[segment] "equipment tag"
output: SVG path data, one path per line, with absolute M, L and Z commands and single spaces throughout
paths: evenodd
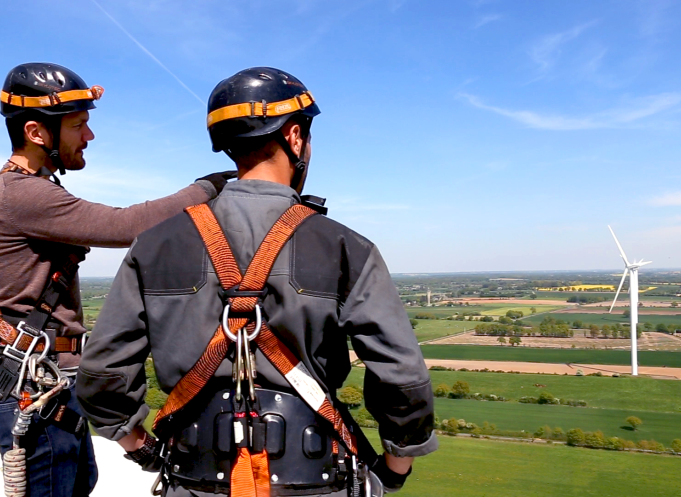
M 244 439 L 244 428 L 242 422 L 238 420 L 234 422 L 234 430 L 235 444 L 240 444 Z
M 288 372 L 285 376 L 287 380 L 300 396 L 317 412 L 327 397 L 315 379 L 311 375 L 303 363 L 299 362 L 295 367 Z

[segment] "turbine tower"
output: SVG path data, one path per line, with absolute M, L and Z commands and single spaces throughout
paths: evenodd
M 612 228 L 608 227 L 614 238 L 622 258 L 625 264 L 625 269 L 614 299 L 609 311 L 610 314 L 615 305 L 628 272 L 630 276 L 630 284 L 629 291 L 630 295 L 631 343 L 632 376 L 638 376 L 637 347 L 638 302 L 638 287 L 638 269 L 643 266 L 651 263 L 651 261 L 642 261 L 630 263 L 627 258 Z

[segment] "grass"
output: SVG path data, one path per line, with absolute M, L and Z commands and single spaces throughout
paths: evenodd
M 477 305 L 447 307 L 443 306 L 431 307 L 404 307 L 410 319 L 419 314 L 429 314 L 441 319 L 464 313 L 478 312 L 482 315 L 493 315 L 497 316 L 504 315 L 510 310 L 523 312 L 526 317 L 531 315 L 530 307 L 535 307 L 537 313 L 552 311 L 565 307 L 560 305 L 533 305 L 529 300 L 527 305 L 522 304 L 518 305 L 510 305 L 506 302 L 500 300 L 499 303 L 489 303 Z
M 667 497 L 678 494 L 681 483 L 681 458 L 574 448 L 556 445 L 509 443 L 485 440 L 473 440 L 464 438 L 440 437 L 440 447 L 438 451 L 416 461 L 413 471 L 399 497 L 434 497 L 438 496 L 481 497 L 612 497 L 625 495 L 629 497 Z M 366 430 L 370 439 L 375 440 L 378 434 L 373 430 Z
M 417 320 L 418 324 L 414 330 L 414 331 L 419 342 L 440 338 L 449 335 L 461 334 L 461 333 L 474 329 L 474 323 L 462 321 L 440 320 Z
M 599 326 L 608 325 L 611 327 L 618 323 L 623 324 L 629 324 L 629 318 L 623 316 L 621 312 L 611 314 L 607 314 L 607 308 L 603 308 L 603 314 L 581 313 L 553 313 L 536 316 L 530 316 L 522 318 L 523 323 L 530 324 L 539 325 L 544 318 L 551 316 L 558 320 L 571 323 L 579 319 L 585 325 L 595 324 Z M 661 323 L 666 324 L 678 324 L 681 328 L 681 310 L 675 309 L 670 309 L 670 314 L 666 315 L 652 315 L 639 312 L 639 324 L 649 322 L 654 325 Z M 671 313 L 676 311 L 676 315 Z
M 518 347 L 481 346 L 477 345 L 423 345 L 421 349 L 425 358 L 434 359 L 449 359 L 503 361 L 549 363 L 605 364 L 618 365 L 629 365 L 631 360 L 631 352 L 624 350 L 572 349 L 557 349 Z M 681 352 L 659 351 L 638 351 L 639 365 L 643 366 L 668 367 L 681 367 Z
M 681 413 L 681 381 L 662 380 L 640 377 L 586 377 L 550 375 L 444 371 L 430 371 L 431 381 L 435 387 L 441 384 L 451 385 L 460 380 L 468 383 L 472 393 L 493 394 L 516 400 L 523 396 L 537 396 L 543 391 L 547 391 L 560 398 L 575 400 L 585 400 L 590 408 L 627 409 L 674 413 Z M 345 383 L 363 385 L 365 368 L 354 367 Z M 533 386 L 536 384 L 547 385 L 541 388 Z
M 441 419 L 460 418 L 481 425 L 486 421 L 497 426 L 501 430 L 525 431 L 532 433 L 542 426 L 561 427 L 564 431 L 578 427 L 586 431 L 595 431 L 600 430 L 608 437 L 615 436 L 635 441 L 655 439 L 669 447 L 672 440 L 681 437 L 681 413 L 667 413 L 621 409 L 578 408 L 566 406 L 527 404 L 507 402 L 489 402 L 470 400 L 436 399 L 435 404 L 436 413 Z M 629 430 L 624 421 L 627 417 L 632 415 L 640 418 L 644 423 L 635 431 Z

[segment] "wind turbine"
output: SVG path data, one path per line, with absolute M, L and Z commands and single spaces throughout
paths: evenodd
M 632 375 L 634 376 L 638 375 L 637 348 L 638 301 L 638 269 L 643 266 L 651 263 L 651 261 L 642 261 L 630 263 L 627 258 L 612 228 L 608 227 L 614 238 L 622 258 L 625 264 L 625 269 L 614 299 L 609 311 L 610 314 L 615 305 L 628 272 L 630 276 L 630 284 L 629 291 L 630 295 L 631 345 Z

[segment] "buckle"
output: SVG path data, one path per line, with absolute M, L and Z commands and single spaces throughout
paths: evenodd
M 35 334 L 30 328 L 26 329 L 26 325 L 25 321 L 21 321 L 16 327 L 16 329 L 19 333 L 12 344 L 8 344 L 4 347 L 3 354 L 16 361 L 23 362 L 26 356 L 33 347 L 34 341 L 40 337 L 40 334 Z M 20 342 L 22 337 L 26 335 L 30 336 L 32 340 L 26 352 L 22 351 L 16 347 Z

